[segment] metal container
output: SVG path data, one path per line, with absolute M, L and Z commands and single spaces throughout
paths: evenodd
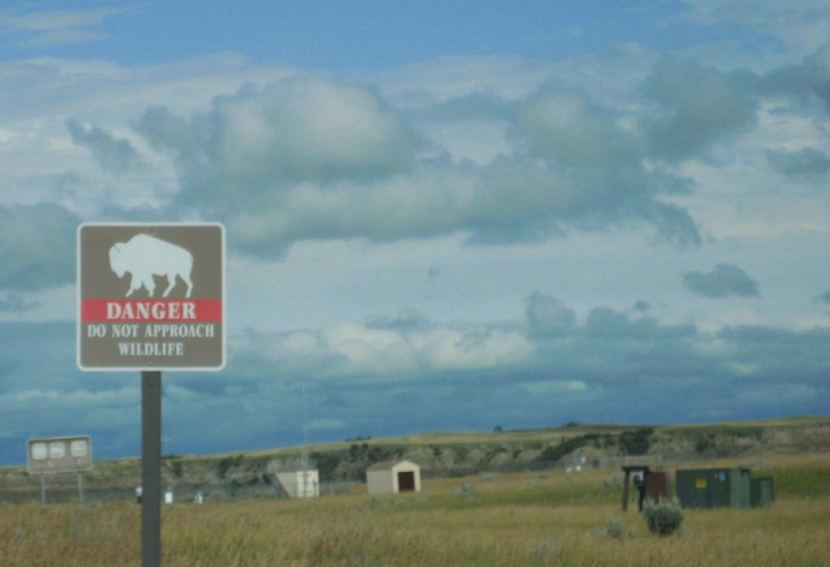
M 717 469 L 705 469 L 677 470 L 676 477 L 677 494 L 682 506 L 686 508 L 710 508 L 721 507 L 748 508 L 750 504 L 750 470 L 746 468 L 719 468 Z

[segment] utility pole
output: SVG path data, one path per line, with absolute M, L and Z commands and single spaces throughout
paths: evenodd
M 303 452 L 302 456 L 303 476 L 303 497 L 308 497 L 308 474 L 309 466 L 308 443 L 308 408 L 305 385 L 301 385 L 301 389 L 303 404 Z

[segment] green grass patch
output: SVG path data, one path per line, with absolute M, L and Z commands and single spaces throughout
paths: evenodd
M 753 476 L 772 476 L 774 480 L 774 486 L 776 498 L 807 498 L 826 497 L 830 496 L 830 469 L 817 466 L 795 468 L 791 467 L 753 471 Z

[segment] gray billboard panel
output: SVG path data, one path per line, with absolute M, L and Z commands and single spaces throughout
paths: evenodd
M 87 435 L 79 435 L 77 436 L 69 436 L 29 439 L 27 443 L 27 469 L 30 474 L 43 474 L 90 471 L 93 463 L 91 437 Z
M 119 224 L 101 223 L 85 223 L 78 228 L 78 305 L 77 350 L 78 366 L 83 370 L 221 370 L 225 363 L 225 238 L 223 225 L 216 223 Z

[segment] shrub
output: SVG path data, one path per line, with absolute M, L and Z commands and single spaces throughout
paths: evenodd
M 622 538 L 625 532 L 621 521 L 617 518 L 613 518 L 608 521 L 606 526 L 605 531 L 606 536 L 616 539 Z
M 241 453 L 235 457 L 226 457 L 220 460 L 217 464 L 217 471 L 219 478 L 224 479 L 231 468 L 240 466 L 243 461 L 244 457 Z
M 233 459 L 230 457 L 225 457 L 218 462 L 217 467 L 217 471 L 219 478 L 224 479 L 228 471 L 233 465 Z
M 583 447 L 587 444 L 599 438 L 596 433 L 589 433 L 587 434 L 578 436 L 561 441 L 557 446 L 548 446 L 537 456 L 536 461 L 541 462 L 557 462 L 567 455 L 574 451 Z
M 315 452 L 311 454 L 312 460 L 317 463 L 317 468 L 318 468 L 321 481 L 329 481 L 334 480 L 334 474 L 335 470 L 341 462 L 343 455 L 342 453 L 326 452 Z M 363 480 L 365 481 L 365 471 Z
M 360 459 L 368 450 L 368 444 L 364 443 L 362 446 L 356 443 L 352 443 L 349 448 L 349 460 L 356 461 Z
M 367 457 L 370 463 L 373 463 L 389 459 L 393 456 L 390 451 L 382 446 L 376 445 L 368 446 L 367 444 L 368 450 Z
M 699 436 L 695 443 L 695 450 L 699 453 L 704 453 L 710 450 L 714 447 L 714 435 L 710 434 L 706 434 Z
M 463 497 L 473 497 L 477 496 L 479 492 L 476 487 L 468 483 L 464 483 L 456 490 L 455 495 Z
M 683 513 L 678 500 L 659 502 L 649 500 L 644 504 L 643 514 L 650 531 L 661 536 L 671 535 L 681 527 L 683 520 Z
M 639 428 L 632 431 L 624 431 L 619 436 L 619 444 L 626 455 L 643 455 L 648 452 L 650 445 L 650 438 L 653 433 L 653 428 Z

